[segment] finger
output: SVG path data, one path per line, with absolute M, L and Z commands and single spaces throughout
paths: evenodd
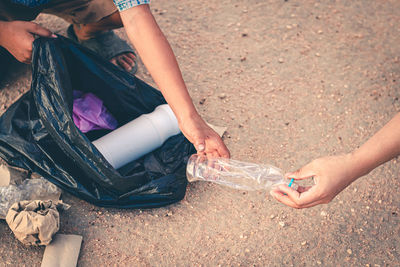
M 33 35 L 29 35 L 28 37 L 30 45 L 30 46 L 28 50 L 29 51 L 26 51 L 24 56 L 25 56 L 23 61 L 22 62 L 26 64 L 30 64 L 32 60 L 32 53 L 33 47 L 33 43 L 35 39 Z
M 126 68 L 127 71 L 131 71 L 132 70 L 132 66 L 133 64 L 131 59 L 127 57 L 123 56 L 121 60 L 122 60 L 127 64 L 128 68 Z
M 212 140 L 209 140 L 213 143 L 213 147 L 216 147 L 216 149 L 218 153 L 219 156 L 225 158 L 230 158 L 230 153 L 228 149 L 222 140 L 217 134 L 216 136 L 214 136 Z
M 127 63 L 123 60 L 120 58 L 118 60 L 117 58 L 118 65 L 122 67 L 124 70 L 129 71 L 131 68 L 128 63 Z
M 322 201 L 318 201 L 307 204 L 300 205 L 292 201 L 289 197 L 282 192 L 278 190 L 272 190 L 270 193 L 276 200 L 284 204 L 293 208 L 300 209 L 305 208 L 309 208 L 323 203 Z
M 29 29 L 30 32 L 37 35 L 44 37 L 49 37 L 56 38 L 57 36 L 47 29 L 35 23 L 31 23 L 31 25 Z
M 127 62 L 131 67 L 134 63 L 133 59 L 129 57 L 129 56 L 125 54 L 126 55 L 122 55 L 123 60 L 126 62 Z
M 216 156 L 211 152 L 205 152 L 205 153 L 207 160 L 209 160 L 211 163 L 212 159 L 213 159 L 217 157 L 218 157 L 218 155 Z
M 285 174 L 285 178 L 289 179 L 293 178 L 296 180 L 301 180 L 310 178 L 314 176 L 315 176 L 315 172 L 310 168 L 308 168 L 308 165 L 307 165 L 302 168 L 299 169 L 294 172 L 290 172 Z
M 135 55 L 132 53 L 127 53 L 127 55 L 126 53 L 127 57 L 131 58 L 133 61 L 136 59 Z
M 30 64 L 32 60 L 32 51 L 27 51 L 24 55 L 24 57 L 18 60 L 21 62 L 26 64 Z
M 278 201 L 284 204 L 293 208 L 301 208 L 301 206 L 300 206 L 295 203 L 286 195 L 282 192 L 278 190 L 272 190 L 271 192 L 270 190 L 270 195 L 276 199 Z
M 226 158 L 230 158 L 230 153 L 228 149 L 225 144 L 224 144 L 222 140 L 221 140 L 218 146 L 218 152 L 221 157 Z
M 29 50 L 25 52 L 25 56 L 23 61 L 22 62 L 26 64 L 31 64 L 32 60 L 32 53 L 33 41 L 35 40 L 33 36 L 32 35 L 32 40 L 30 40 L 31 44 L 30 43 L 30 48 Z
M 116 58 L 112 58 L 110 61 L 112 64 L 117 65 L 118 65 L 117 60 L 116 62 Z
M 204 141 L 199 141 L 201 142 L 198 142 L 194 144 L 196 149 L 198 153 L 204 153 L 205 151 L 205 145 Z
M 220 157 L 220 153 L 219 155 L 218 151 L 215 150 L 209 154 L 213 155 L 211 156 L 215 158 L 216 158 Z
M 318 196 L 314 193 L 316 187 L 315 186 L 310 188 L 310 189 L 303 193 L 301 193 L 291 188 L 286 185 L 279 185 L 277 189 L 282 192 L 286 194 L 289 198 L 292 201 L 298 205 L 301 206 L 307 205 L 319 200 Z
M 299 193 L 303 193 L 309 190 L 312 186 L 302 187 L 304 186 L 298 186 L 297 190 Z

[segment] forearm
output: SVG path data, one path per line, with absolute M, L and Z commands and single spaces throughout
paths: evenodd
M 195 108 L 185 85 L 177 62 L 173 52 L 167 40 L 157 24 L 149 9 L 148 5 L 143 5 L 121 12 L 121 17 L 129 38 L 137 50 L 143 62 L 174 112 L 180 122 L 185 117 L 196 116 L 197 112 Z
M 380 165 L 390 160 L 400 154 L 400 112 L 395 117 L 391 119 L 388 123 L 364 144 L 358 149 L 351 153 L 351 156 L 354 163 L 354 171 L 353 175 L 354 179 L 367 174 L 375 168 Z

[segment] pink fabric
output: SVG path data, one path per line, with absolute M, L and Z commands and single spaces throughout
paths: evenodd
M 108 112 L 102 101 L 98 97 L 91 93 L 84 93 L 80 91 L 74 91 L 73 114 L 73 119 L 76 126 L 84 133 L 86 133 L 93 130 L 106 129 L 114 130 L 117 126 L 117 122 L 115 118 Z

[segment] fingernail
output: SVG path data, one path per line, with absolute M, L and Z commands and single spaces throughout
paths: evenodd
M 50 36 L 53 38 L 57 38 L 57 34 L 56 36 L 54 33 Z
M 199 144 L 201 145 L 198 145 L 198 151 L 204 151 L 205 147 L 203 144 Z
M 293 174 L 291 173 L 287 173 L 283 176 L 286 178 L 292 178 L 289 176 L 293 176 Z

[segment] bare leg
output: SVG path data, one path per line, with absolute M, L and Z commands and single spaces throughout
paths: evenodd
M 119 12 L 116 12 L 108 16 L 97 22 L 88 24 L 73 24 L 74 31 L 79 40 L 87 40 L 93 38 L 98 34 L 102 32 L 123 27 Z M 110 60 L 113 64 L 121 66 L 125 70 L 129 72 L 131 70 L 135 63 L 134 64 L 135 57 L 133 53 L 125 53 L 115 57 Z

